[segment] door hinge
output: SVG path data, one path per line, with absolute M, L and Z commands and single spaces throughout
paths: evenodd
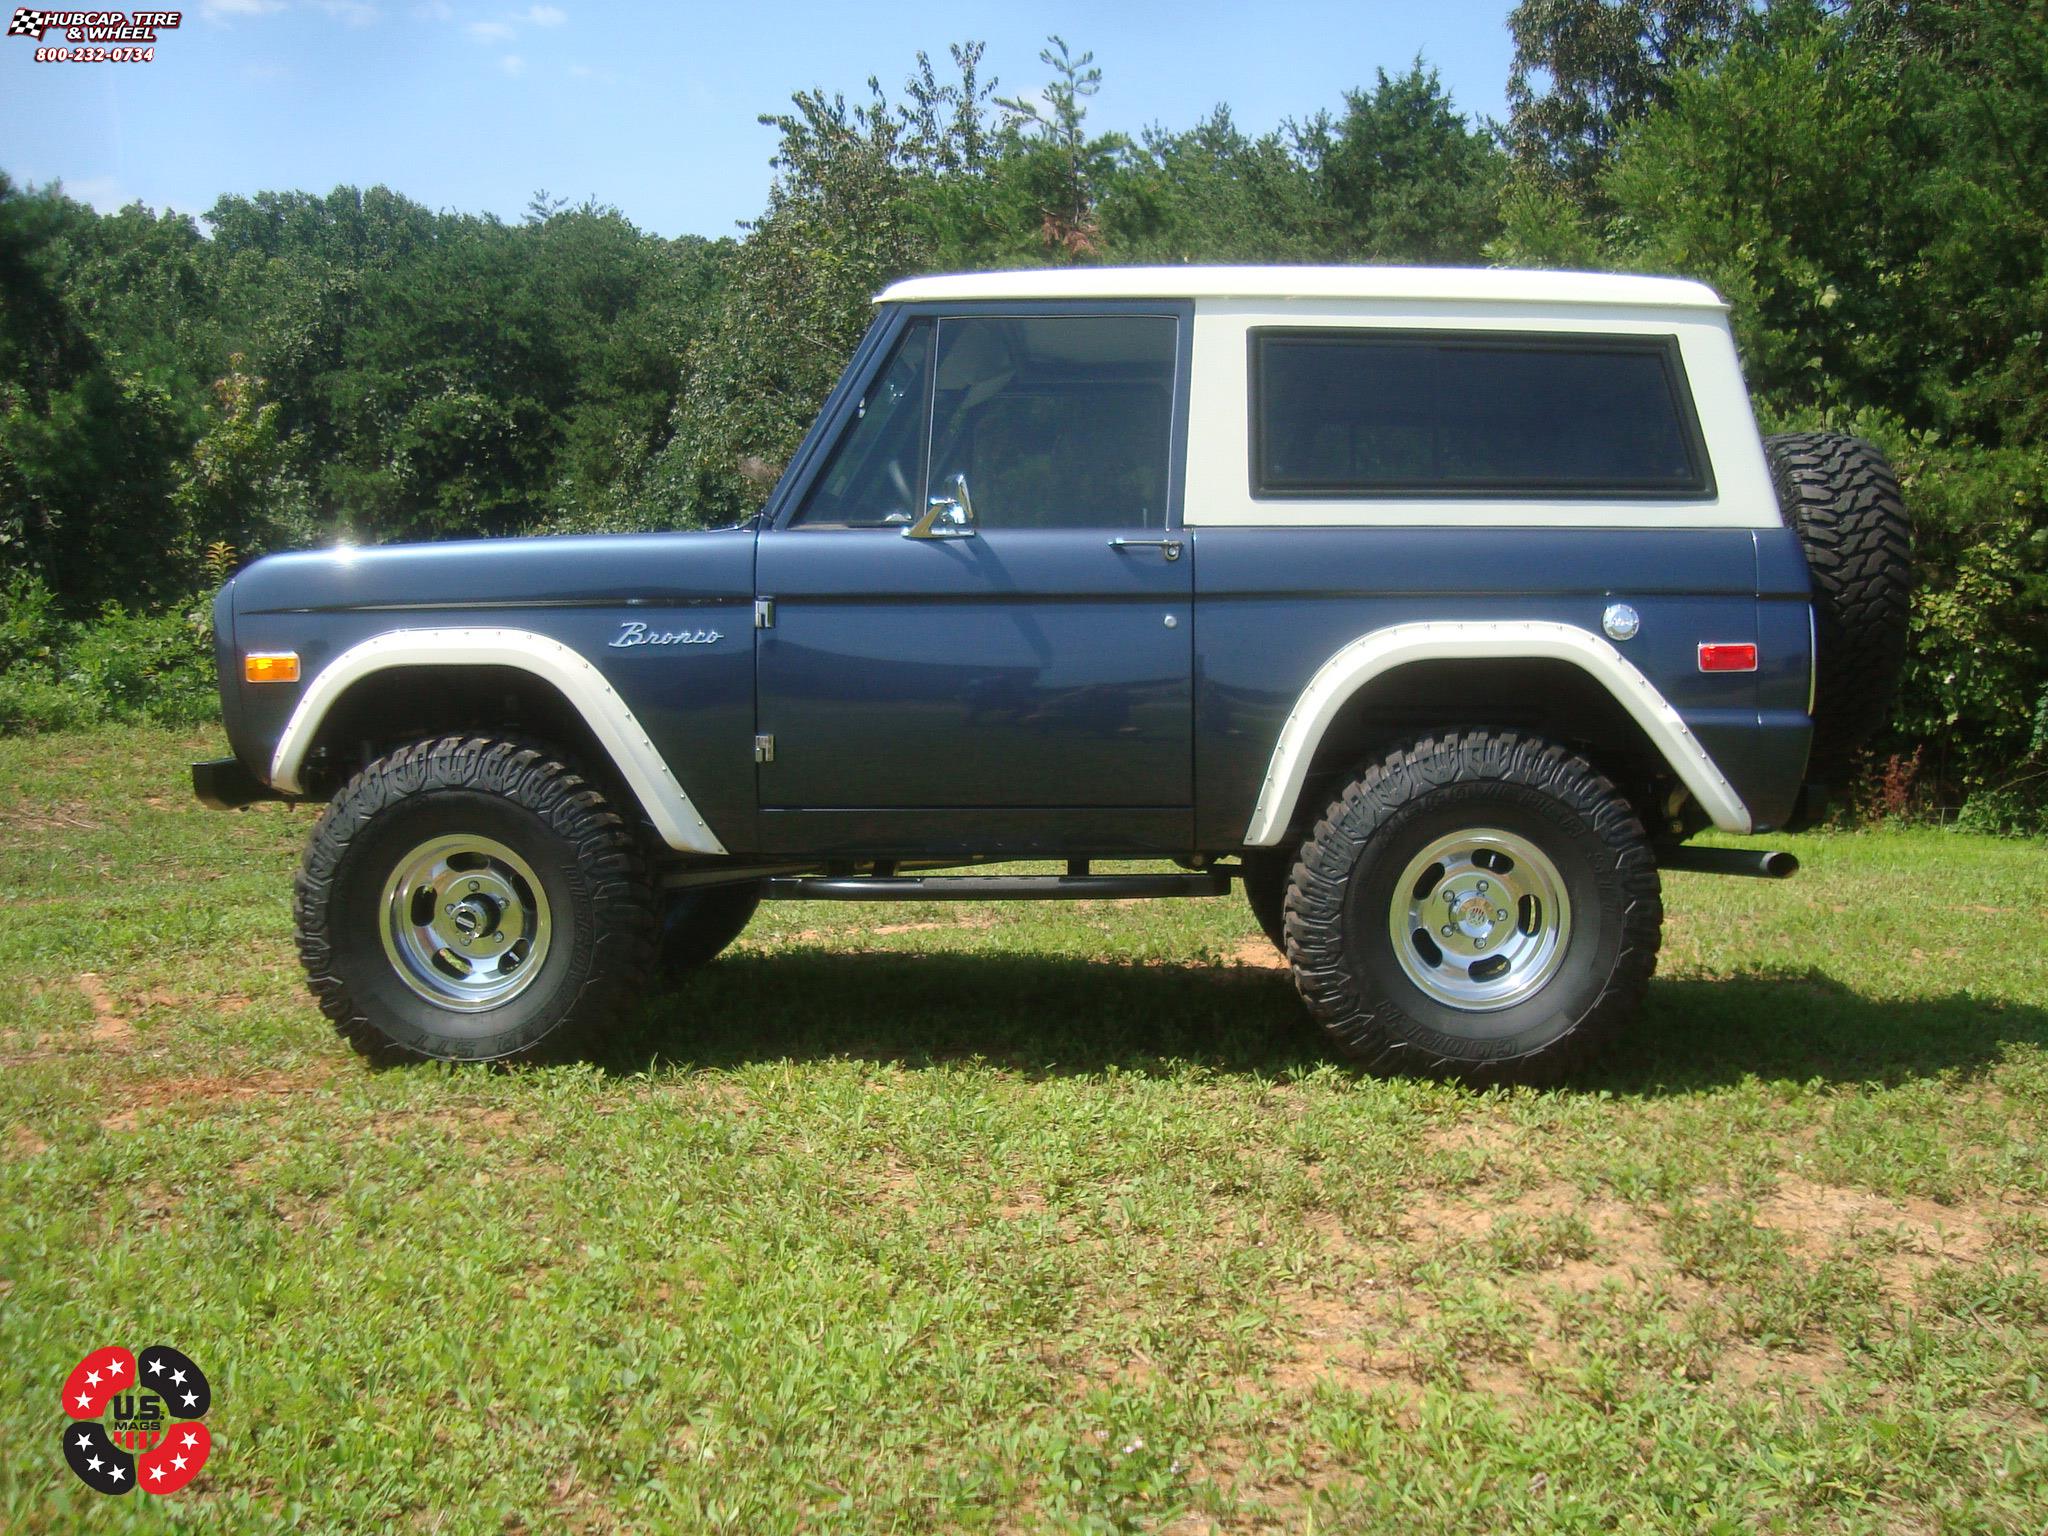
M 769 629 L 775 627 L 775 600 L 770 596 L 755 599 L 754 610 L 754 628 L 759 629 Z
M 771 734 L 757 734 L 754 739 L 754 759 L 757 764 L 772 763 L 775 759 L 775 737 Z

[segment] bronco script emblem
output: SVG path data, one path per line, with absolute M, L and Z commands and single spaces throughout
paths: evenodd
M 716 643 L 721 637 L 720 631 L 708 629 L 664 631 L 652 630 L 642 622 L 626 622 L 621 624 L 620 633 L 609 644 L 610 648 L 627 648 L 639 646 L 705 645 Z

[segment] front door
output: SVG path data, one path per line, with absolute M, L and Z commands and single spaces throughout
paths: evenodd
M 795 507 L 758 541 L 757 591 L 772 602 L 772 623 L 758 631 L 758 730 L 773 738 L 773 758 L 757 769 L 765 848 L 793 852 L 1182 852 L 1189 846 L 1192 796 L 1191 555 L 1176 518 L 1177 360 L 1187 326 L 1176 313 L 912 315 L 845 416 L 837 442 Z

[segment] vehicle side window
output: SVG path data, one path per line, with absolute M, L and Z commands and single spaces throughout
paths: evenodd
M 1252 480 L 1258 497 L 1491 496 L 1591 499 L 1702 498 L 1714 491 L 1676 340 L 1664 337 L 1263 330 L 1252 333 Z
M 977 525 L 983 528 L 1162 528 L 1166 521 L 1177 321 L 1171 316 L 1098 315 L 1066 317 L 966 317 L 941 320 L 935 374 L 930 485 L 937 488 L 964 476 Z
M 933 326 L 928 320 L 914 321 L 895 345 L 892 354 L 855 407 L 855 412 L 793 525 L 848 527 L 908 525 L 922 503 L 922 477 Z

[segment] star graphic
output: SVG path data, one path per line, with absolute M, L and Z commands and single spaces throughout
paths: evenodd
M 180 1369 L 172 1373 L 171 1379 L 175 1384 L 184 1385 L 186 1378 L 185 1373 Z
M 164 1369 L 163 1363 L 160 1358 L 147 1362 L 151 1374 L 161 1375 Z
M 95 1387 L 99 1385 L 101 1381 L 101 1377 L 100 1372 L 95 1371 L 87 1373 L 86 1380 L 88 1384 Z
M 183 1456 L 174 1456 L 171 1463 L 174 1470 L 183 1470 L 187 1464 L 187 1458 Z
M 94 1471 L 98 1471 L 102 1469 L 104 1464 L 101 1458 L 94 1456 L 88 1460 L 87 1465 L 88 1469 Z
M 107 1369 L 109 1374 L 115 1377 L 119 1377 L 123 1370 L 123 1364 L 117 1359 L 109 1362 Z
M 112 1480 L 116 1482 L 122 1482 L 125 1478 L 125 1473 L 121 1467 L 117 1466 L 111 1468 L 109 1474 Z
M 196 1445 L 197 1434 L 192 1432 L 187 1432 L 183 1438 L 183 1444 L 188 1448 Z
M 157 1465 L 150 1469 L 150 1475 L 154 1478 L 160 1480 L 165 1476 L 166 1469 L 161 1465 Z
M 88 1394 L 82 1393 L 76 1399 L 77 1405 L 81 1408 L 89 1407 L 90 1398 Z
M 197 1398 L 196 1393 L 188 1392 L 181 1395 L 181 1402 L 188 1406 L 196 1405 Z
M 91 1440 L 89 1435 L 82 1434 L 76 1443 L 79 1449 L 91 1449 Z

